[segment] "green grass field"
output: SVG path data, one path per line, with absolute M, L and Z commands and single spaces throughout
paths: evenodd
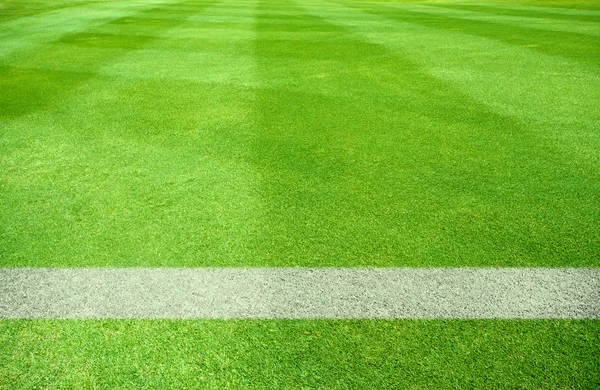
M 2 2 L 0 40 L 1 190 L 2 266 L 594 266 L 600 264 L 600 116 L 599 103 L 600 9 L 515 5 L 515 9 L 489 5 L 242 1 L 126 2 L 36 3 Z
M 600 2 L 592 0 L 431 2 L 322 0 L 204 0 L 52 1 L 0 0 L 0 267 L 220 267 L 224 266 L 529 267 L 600 267 Z M 259 321 L 57 321 L 0 320 L 0 389 L 75 388 L 475 388 L 600 389 L 600 321 L 410 321 Z
M 0 321 L 0 358 L 3 362 L 1 387 L 6 388 L 130 389 L 135 388 L 178 389 L 191 388 L 238 389 L 434 389 L 598 389 L 598 346 L 600 342 L 600 328 L 597 321 L 333 321 L 146 321 L 64 321 Z

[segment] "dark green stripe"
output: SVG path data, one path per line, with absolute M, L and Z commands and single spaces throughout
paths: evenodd
M 470 11 L 501 16 L 511 16 L 522 17 L 537 18 L 561 21 L 578 21 L 600 23 L 600 14 L 596 15 L 575 15 L 566 13 L 550 12 L 544 12 L 540 9 L 522 10 L 518 9 L 504 8 L 500 6 L 496 6 L 485 4 L 453 4 L 435 3 L 437 4 L 430 4 L 437 7 L 458 10 Z

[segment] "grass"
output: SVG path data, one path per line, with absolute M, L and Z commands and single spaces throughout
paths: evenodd
M 600 359 L 597 349 L 600 331 L 599 321 L 270 321 L 140 321 L 28 321 L 0 322 L 0 355 L 2 366 L 0 388 L 36 389 L 41 388 L 94 388 L 127 389 L 131 388 L 274 389 L 310 388 L 333 389 L 355 388 L 366 389 L 429 389 L 433 388 L 514 389 L 598 389 Z
M 42 2 L 0 0 L 0 267 L 179 266 L 600 266 L 600 84 L 600 4 L 595 1 L 401 2 L 205 0 L 60 1 Z M 0 325 L 0 388 L 537 388 L 599 389 L 599 321 L 57 321 L 1 320 Z
M 599 95 L 600 7 L 566 2 L 563 7 L 524 3 L 497 4 L 252 1 L 138 1 L 124 3 L 69 1 L 48 4 L 5 1 L 0 9 L 0 129 L 0 266 L 598 266 L 600 258 L 600 169 Z

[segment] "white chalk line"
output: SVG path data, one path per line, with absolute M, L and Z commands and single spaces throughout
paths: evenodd
M 0 268 L 0 318 L 71 318 L 232 319 L 245 318 L 268 319 L 335 319 L 339 318 L 366 319 L 401 319 L 405 318 L 456 319 L 600 319 L 600 268 L 293 268 Z

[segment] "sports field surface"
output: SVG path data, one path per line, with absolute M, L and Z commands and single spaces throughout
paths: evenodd
M 399 388 L 600 389 L 600 278 L 600 0 L 451 1 L 251 0 L 46 0 L 0 0 L 0 282 L 0 389 L 264 388 L 385 389 Z M 119 278 L 129 273 L 163 272 L 167 269 L 195 272 L 265 272 L 276 287 L 303 293 L 337 311 L 334 295 L 369 315 L 267 316 L 239 315 L 141 315 L 137 320 L 100 311 L 110 293 L 119 294 L 115 280 L 86 278 L 104 271 Z M 417 313 L 430 313 L 413 297 L 442 295 L 449 307 L 434 306 L 453 315 L 374 315 L 355 294 L 356 276 L 348 277 L 350 289 L 318 294 L 333 279 L 319 278 L 326 273 L 353 274 L 358 268 L 380 273 L 431 272 L 438 277 L 406 289 Z M 509 301 L 508 313 L 492 306 L 461 316 L 460 293 L 496 297 L 498 287 L 542 311 L 545 300 L 563 303 L 565 314 L 521 315 Z M 518 276 L 486 285 L 485 280 L 457 277 L 448 285 L 444 271 Z M 242 279 L 211 304 L 265 287 L 253 278 L 245 285 Z M 359 280 L 362 292 L 394 293 L 394 283 Z M 77 316 L 55 298 L 62 294 L 93 314 Z M 44 298 L 16 316 L 33 293 Z M 187 286 L 156 277 L 161 288 Z M 61 287 L 61 271 L 75 276 Z M 280 272 L 302 275 L 288 283 Z M 322 282 L 301 284 L 302 277 Z M 102 286 L 97 294 L 84 287 Z M 160 291 L 151 287 L 142 298 Z

